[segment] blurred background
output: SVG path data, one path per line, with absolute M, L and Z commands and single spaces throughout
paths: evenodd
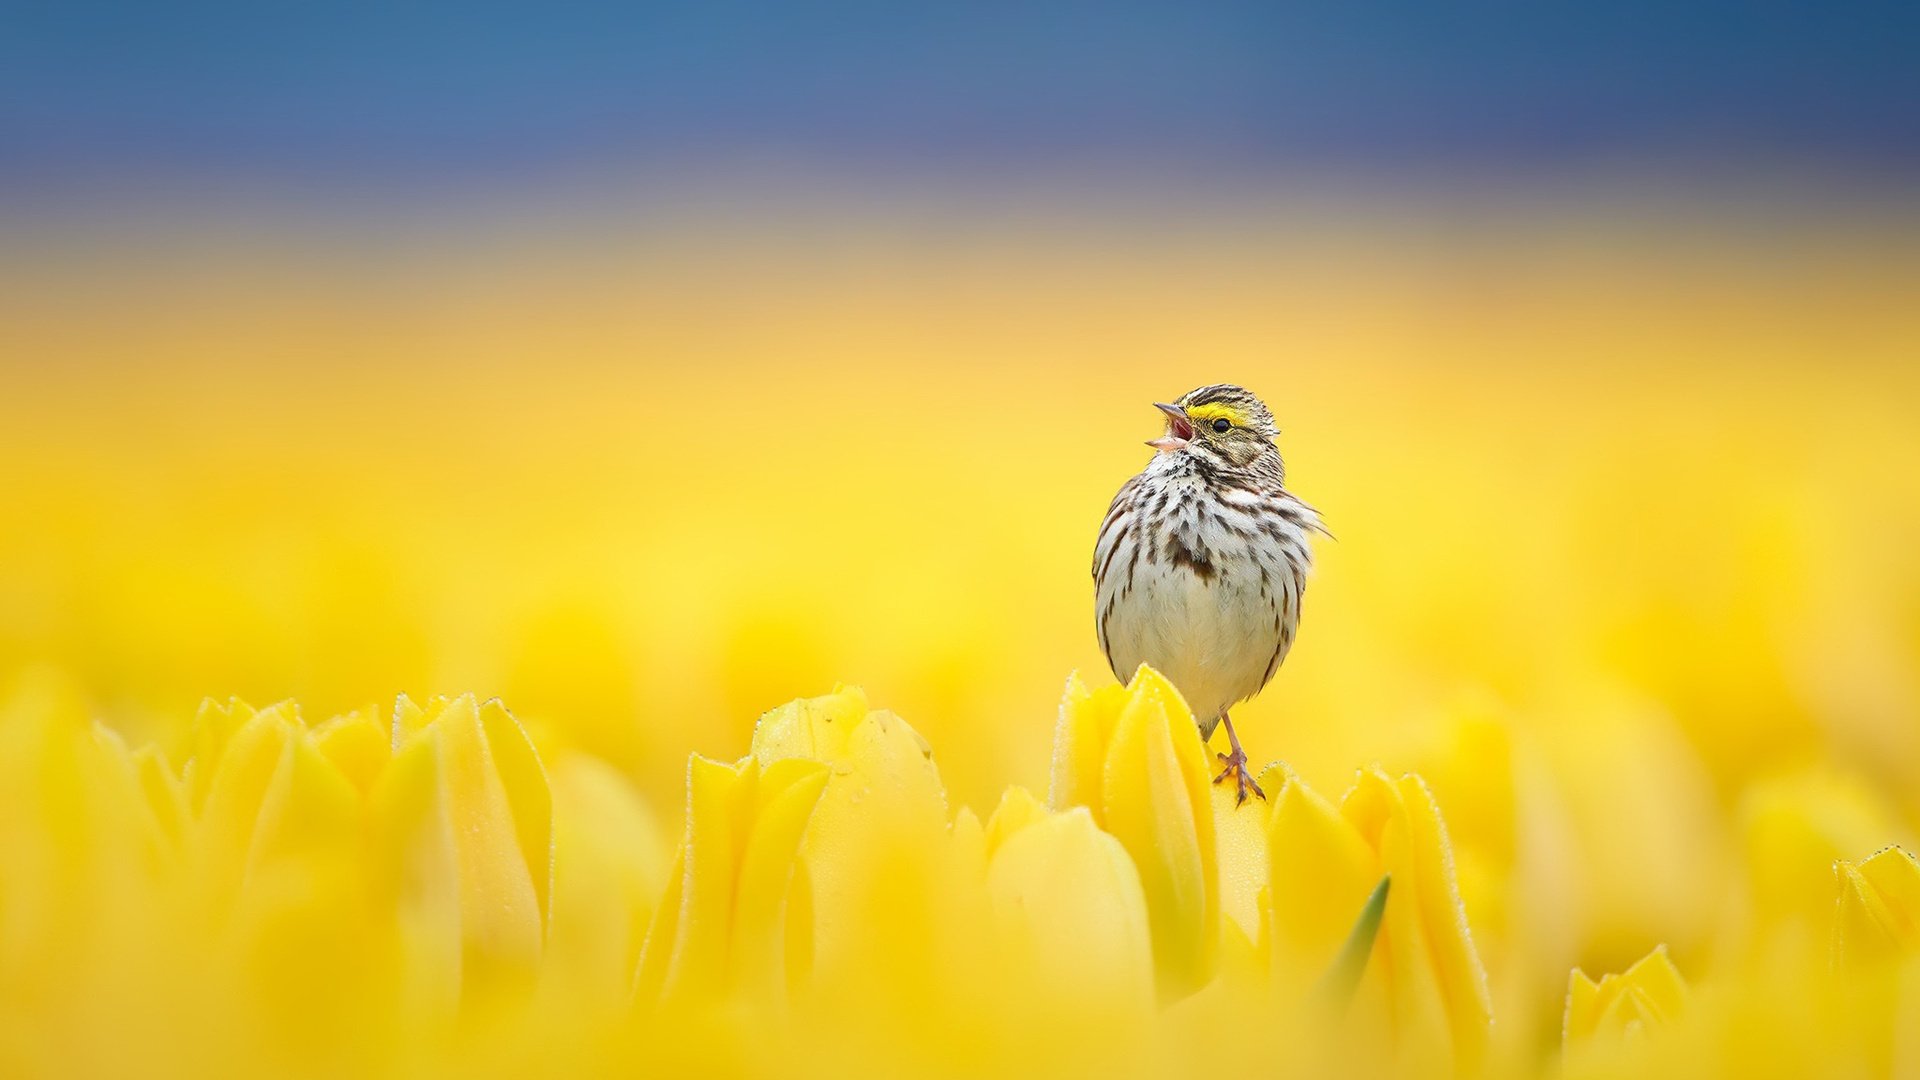
M 1076 5 L 343 5 L 9 5 L 0 55 L 0 671 L 53 667 L 134 741 L 178 731 L 203 696 L 298 700 L 315 718 L 409 692 L 498 694 L 547 741 L 606 757 L 671 820 L 689 751 L 731 760 L 768 707 L 853 682 L 929 737 L 953 802 L 985 810 L 1008 782 L 1044 788 L 1055 705 L 1070 670 L 1108 678 L 1092 632 L 1090 548 L 1109 498 L 1147 459 L 1159 401 L 1209 381 L 1243 382 L 1277 411 L 1292 486 L 1330 522 L 1298 646 L 1272 688 L 1236 715 L 1255 759 L 1280 758 L 1335 794 L 1363 763 L 1425 770 L 1453 829 L 1473 925 L 1550 988 L 1572 962 L 1616 966 L 1667 940 L 1685 965 L 1705 957 L 1770 807 L 1850 845 L 1913 839 L 1920 783 L 1920 23 L 1910 7 L 1628 3 L 1577 8 L 1124 4 Z

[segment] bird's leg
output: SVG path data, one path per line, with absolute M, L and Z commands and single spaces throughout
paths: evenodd
M 1223 711 L 1220 718 L 1226 732 L 1231 753 L 1215 754 L 1224 767 L 1214 779 L 1214 784 L 1220 784 L 1230 776 L 1234 777 L 1237 789 L 1236 806 L 1243 804 L 1250 793 L 1264 800 L 1266 796 L 1247 768 L 1248 759 L 1238 739 L 1228 714 Z

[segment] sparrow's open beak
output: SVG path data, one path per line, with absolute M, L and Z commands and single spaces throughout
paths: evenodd
M 1161 452 L 1176 451 L 1185 448 L 1193 434 L 1193 427 L 1183 409 L 1176 405 L 1155 402 L 1155 407 L 1165 413 L 1168 421 L 1168 433 L 1160 438 L 1147 441 L 1147 445 Z

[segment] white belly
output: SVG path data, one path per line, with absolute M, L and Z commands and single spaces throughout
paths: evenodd
M 1187 568 L 1171 566 L 1163 560 L 1136 566 L 1132 590 L 1116 600 L 1107 625 L 1109 658 L 1116 672 L 1126 679 L 1142 663 L 1150 664 L 1175 683 L 1204 731 L 1210 732 L 1221 713 L 1263 688 L 1287 623 L 1280 596 L 1291 590 L 1271 587 L 1263 597 L 1257 568 L 1250 559 L 1223 560 L 1211 580 L 1204 580 Z

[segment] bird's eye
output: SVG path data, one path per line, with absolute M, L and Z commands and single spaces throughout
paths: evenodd
M 1225 418 L 1216 418 L 1211 425 L 1212 429 L 1217 433 L 1226 433 L 1232 426 L 1231 422 Z

